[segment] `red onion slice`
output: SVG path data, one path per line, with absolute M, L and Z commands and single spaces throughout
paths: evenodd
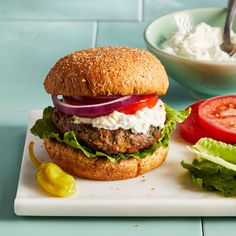
M 115 110 L 123 108 L 139 100 L 143 96 L 139 95 L 134 95 L 124 96 L 110 100 L 111 101 L 106 101 L 102 103 L 92 104 L 78 105 L 70 104 L 66 102 L 59 99 L 57 95 L 52 95 L 52 98 L 54 106 L 59 110 L 64 113 L 78 116 L 83 117 L 87 117 L 92 118 L 100 116 L 106 115 L 113 112 Z M 96 97 L 92 98 L 92 97 L 89 99 L 96 99 Z
M 63 96 L 63 102 L 73 105 L 87 105 L 98 104 L 111 101 L 115 99 L 123 97 L 124 96 L 98 96 L 94 97 L 82 96 Z

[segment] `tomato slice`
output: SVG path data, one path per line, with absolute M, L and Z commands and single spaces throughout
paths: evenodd
M 143 109 L 145 107 L 151 108 L 155 106 L 158 100 L 158 96 L 154 94 L 150 94 L 152 95 L 145 95 L 141 96 L 140 100 L 139 100 L 136 102 L 121 109 L 116 110 L 118 111 L 125 114 L 133 114 L 137 111 Z
M 214 139 L 222 141 L 228 143 L 236 143 L 236 95 L 229 95 L 225 96 L 220 96 L 209 99 L 202 103 L 199 107 L 198 114 L 199 118 L 199 122 L 202 127 L 209 131 L 209 132 Z
M 185 109 L 187 109 L 191 108 L 191 112 L 187 119 L 183 122 L 179 124 L 180 132 L 180 133 L 185 140 L 191 143 L 196 143 L 200 138 L 209 136 L 207 135 L 207 131 L 206 131 L 201 127 L 200 126 L 198 120 L 198 112 L 199 106 L 205 101 L 203 100 L 190 105 L 188 108 Z

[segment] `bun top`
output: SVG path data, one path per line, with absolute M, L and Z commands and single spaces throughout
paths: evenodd
M 164 95 L 169 87 L 168 78 L 165 69 L 157 58 L 152 54 L 147 51 L 141 49 L 124 47 L 101 47 L 88 49 L 75 52 L 64 57 L 59 60 L 50 71 L 44 82 L 45 89 L 48 93 L 56 95 L 75 96 L 97 96 L 143 94 L 150 94 L 154 93 L 160 95 Z

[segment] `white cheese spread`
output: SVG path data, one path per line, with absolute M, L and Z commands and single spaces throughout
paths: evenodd
M 171 54 L 176 55 L 182 56 L 188 58 L 201 60 L 222 61 L 236 61 L 236 53 L 231 57 L 225 52 L 220 49 L 220 45 L 222 44 L 223 40 L 223 29 L 219 27 L 212 27 L 206 23 L 202 23 L 188 31 L 185 29 L 180 29 L 176 32 L 160 46 L 166 52 Z M 231 35 L 231 39 L 232 43 L 236 43 L 236 35 L 232 30 Z
M 115 130 L 119 128 L 126 130 L 130 129 L 134 133 L 140 133 L 147 134 L 149 130 L 150 126 L 160 127 L 161 130 L 164 126 L 166 115 L 165 108 L 163 102 L 159 99 L 156 105 L 151 109 L 146 107 L 142 109 L 137 111 L 135 114 L 129 115 L 115 111 L 108 115 L 94 118 L 88 118 L 73 116 L 73 123 L 77 124 L 81 123 L 90 124 L 94 127 L 99 128 L 103 128 L 109 130 Z

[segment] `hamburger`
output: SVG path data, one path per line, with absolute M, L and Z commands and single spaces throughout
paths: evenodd
M 159 97 L 165 94 L 168 88 L 168 78 L 164 68 L 156 57 L 147 51 L 141 49 L 124 47 L 98 47 L 74 52 L 58 60 L 46 77 L 44 84 L 45 91 L 52 95 L 53 106 L 46 107 L 43 112 L 43 117 L 37 121 L 31 129 L 33 134 L 44 140 L 44 145 L 51 160 L 72 175 L 95 180 L 116 180 L 132 178 L 147 172 L 156 168 L 165 160 L 168 153 L 170 134 L 177 122 L 181 122 L 188 116 L 188 111 L 177 111 L 164 104 Z

